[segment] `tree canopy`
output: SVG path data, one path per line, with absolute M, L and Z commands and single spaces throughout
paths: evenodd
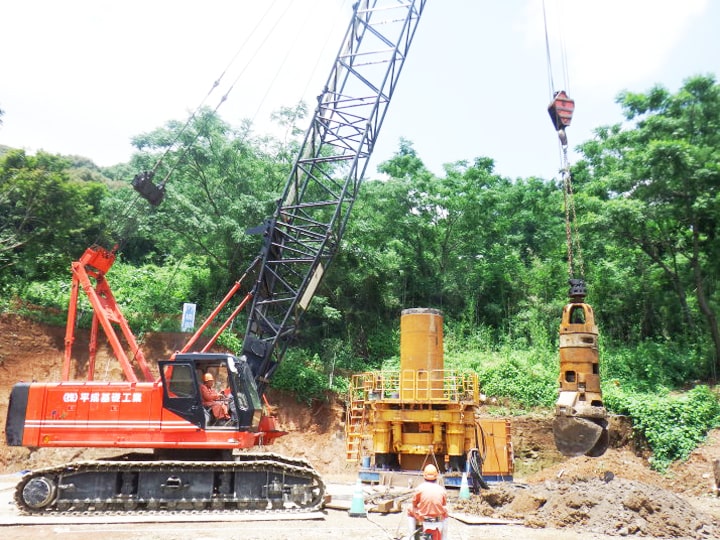
M 592 229 L 612 239 L 613 249 L 632 257 L 623 264 L 636 267 L 634 274 L 627 273 L 629 289 L 635 291 L 619 309 L 635 318 L 634 339 L 702 336 L 713 343 L 711 353 L 716 365 L 720 360 L 720 336 L 717 319 L 718 220 L 720 216 L 720 131 L 720 90 L 714 78 L 697 76 L 687 80 L 676 95 L 659 86 L 644 94 L 624 93 L 618 97 L 626 119 L 634 124 L 629 129 L 616 126 L 598 128 L 595 139 L 581 146 L 585 160 L 577 165 L 576 175 L 587 197 Z
M 85 158 L 10 150 L 0 157 L 0 286 L 7 297 L 66 310 L 69 263 L 95 242 L 118 247 L 119 259 L 109 280 L 118 279 L 119 299 L 144 329 L 176 329 L 182 301 L 196 302 L 201 316 L 211 311 L 258 253 L 261 238 L 247 233 L 269 216 L 287 179 L 307 109 L 302 105 L 279 111 L 275 119 L 287 129 L 283 141 L 257 135 L 248 122 L 234 128 L 209 110 L 201 110 L 189 123 L 174 121 L 133 139 L 136 151 L 130 163 L 101 169 Z M 527 178 L 510 179 L 496 173 L 491 156 L 446 164 L 442 177 L 429 171 L 409 140 L 401 140 L 396 154 L 364 183 L 337 257 L 325 277 L 298 336 L 297 349 L 316 366 L 374 367 L 396 354 L 399 312 L 407 307 L 435 307 L 443 311 L 450 336 L 486 350 L 535 348 L 551 352 L 557 344 L 558 315 L 567 298 L 567 261 L 562 187 L 557 179 Z M 608 373 L 674 385 L 693 379 L 714 380 L 720 347 L 717 318 L 719 260 L 720 92 L 713 76 L 694 76 L 674 93 L 658 86 L 645 93 L 621 93 L 617 100 L 627 120 L 622 124 L 597 127 L 594 138 L 580 145 L 582 159 L 571 168 L 586 280 L 605 346 L 642 348 L 644 357 L 605 363 Z M 165 201 L 152 208 L 129 186 L 133 175 L 154 169 L 156 181 L 167 181 Z M 666 365 L 655 379 L 649 372 Z
M 67 270 L 72 257 L 76 257 L 88 245 L 94 242 L 102 221 L 100 206 L 108 190 L 104 184 L 93 179 L 72 178 L 69 172 L 70 163 L 67 159 L 41 152 L 34 156 L 28 156 L 24 151 L 12 150 L 0 159 L 0 271 L 0 282 L 17 279 L 28 280 L 42 280 Z

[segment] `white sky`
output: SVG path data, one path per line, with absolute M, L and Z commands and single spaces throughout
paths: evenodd
M 205 103 L 215 108 L 228 85 L 237 80 L 227 102 L 218 109 L 223 119 L 237 126 L 242 118 L 253 118 L 258 132 L 269 131 L 269 114 L 280 106 L 293 106 L 303 97 L 311 107 L 328 74 L 350 16 L 352 0 L 125 0 L 121 3 L 96 0 L 27 0 L 4 3 L 0 10 L 0 108 L 5 111 L 0 128 L 0 145 L 86 156 L 102 166 L 128 161 L 132 151 L 130 137 L 162 126 L 169 120 L 185 120 L 207 95 L 213 83 L 230 63 L 221 87 L 210 95 Z M 560 164 L 558 144 L 546 110 L 550 97 L 541 0 L 429 0 L 378 141 L 368 176 L 376 176 L 375 167 L 396 152 L 400 136 L 411 140 L 426 166 L 439 175 L 444 163 L 486 155 L 496 160 L 496 172 L 509 177 L 555 177 Z M 565 88 L 576 101 L 575 117 L 568 133 L 571 147 L 591 138 L 593 128 L 622 120 L 615 96 L 624 89 L 642 93 L 658 83 L 675 92 L 686 78 L 698 74 L 720 74 L 720 3 L 709 0 L 545 0 L 551 39 L 551 55 L 556 89 Z M 563 78 L 561 37 L 566 47 L 568 80 Z

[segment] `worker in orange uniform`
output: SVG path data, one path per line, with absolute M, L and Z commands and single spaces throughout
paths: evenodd
M 423 471 L 424 482 L 418 486 L 412 499 L 412 508 L 408 510 L 409 524 L 411 534 L 411 538 L 415 538 L 418 528 L 422 526 L 423 521 L 430 521 L 435 520 L 441 523 L 440 529 L 443 540 L 447 537 L 447 495 L 444 487 L 437 482 L 438 476 L 438 470 L 434 465 L 428 464 Z
M 208 372 L 203 375 L 203 384 L 200 388 L 203 408 L 205 407 L 209 409 L 215 419 L 222 421 L 230 420 L 229 412 L 225 396 L 214 389 L 214 378 L 212 374 Z

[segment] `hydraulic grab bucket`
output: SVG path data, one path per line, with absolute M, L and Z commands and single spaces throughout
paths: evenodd
M 569 457 L 583 455 L 594 457 L 601 456 L 606 451 L 609 441 L 607 412 L 603 404 L 599 378 L 598 332 L 594 319 L 592 307 L 583 301 L 586 294 L 583 280 L 570 280 L 570 303 L 564 306 L 560 328 L 560 388 L 553 428 L 556 447 L 564 455 Z

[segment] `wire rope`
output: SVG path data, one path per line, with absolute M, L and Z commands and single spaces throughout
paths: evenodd
M 265 27 L 264 23 L 279 1 L 272 0 L 234 54 L 211 85 L 206 94 L 171 140 L 154 164 L 150 174 L 154 175 L 166 160 L 173 149 L 177 148 L 178 142 L 216 91 L 220 88 L 222 83 L 254 37 Z M 270 38 L 276 31 L 281 21 L 286 19 L 295 0 L 291 0 L 265 32 L 254 50 L 250 53 L 247 61 L 219 99 L 213 110 L 217 112 L 246 72 Z M 116 223 L 121 225 L 116 231 L 119 237 L 112 251 L 114 253 L 126 246 L 132 231 L 137 228 L 138 208 L 138 201 L 142 196 L 138 193 L 134 193 L 130 200 L 121 207 Z M 282 61 L 277 67 L 265 93 L 253 116 L 253 121 L 270 93 L 270 89 L 286 65 L 293 47 L 307 27 L 306 23 L 312 15 L 312 11 L 306 9 L 305 23 L 296 25 L 298 29 L 294 36 Z M 173 173 L 186 157 L 187 153 L 203 133 L 198 129 L 190 141 L 184 143 L 181 151 L 159 185 L 163 188 Z M 176 262 L 172 273 L 166 284 L 165 293 L 170 289 L 182 262 L 182 258 Z M 320 61 L 320 55 L 317 55 L 313 69 L 309 70 L 304 89 L 308 88 Z M 96 236 L 95 245 L 107 234 L 108 224 Z M 325 43 L 322 49 L 326 49 L 332 33 L 328 32 L 325 36 Z M 144 334 L 138 341 L 139 346 L 144 340 Z M 342 7 L 346 4 L 345 0 Z
M 213 82 L 209 90 L 194 110 L 154 164 L 151 174 L 155 174 L 170 152 L 176 145 L 181 136 L 189 127 L 199 112 L 219 86 L 240 55 L 244 52 L 250 41 L 259 30 L 270 13 L 279 0 L 273 0 L 268 5 L 258 21 L 253 27 L 219 75 Z M 127 244 L 129 233 L 136 227 L 137 205 L 140 195 L 136 193 L 131 199 L 121 210 L 119 218 L 116 222 L 122 224 L 119 230 L 120 234 L 113 251 L 119 250 Z M 196 142 L 200 135 L 199 130 L 191 141 L 184 145 L 184 150 L 171 167 L 160 185 L 161 187 L 165 185 L 171 175 L 184 158 L 190 146 Z M 227 100 L 228 95 L 244 71 L 244 68 L 231 86 L 220 99 L 213 112 L 217 112 L 223 102 Z M 107 226 L 97 233 L 94 244 L 98 244 L 107 231 Z M 253 59 L 257 54 L 257 49 L 252 55 Z M 267 41 L 268 35 L 266 35 L 262 43 Z
M 175 145 L 183 132 L 187 130 L 196 116 L 215 89 L 219 87 L 222 80 L 228 73 L 255 34 L 259 31 L 271 10 L 277 4 L 277 0 L 273 0 L 264 13 L 220 75 L 213 83 L 208 93 L 188 119 L 153 169 L 153 174 Z M 288 16 L 296 0 L 291 0 L 282 10 L 262 36 L 259 42 L 249 54 L 247 59 L 214 107 L 213 112 L 217 112 L 222 104 L 226 101 L 231 93 L 264 48 L 269 39 L 275 34 L 279 26 Z M 278 65 L 272 78 L 269 83 L 261 101 L 257 108 L 251 120 L 254 121 L 277 78 L 282 70 L 299 37 L 306 28 L 306 24 L 300 24 L 293 40 L 288 46 L 283 62 Z M 160 185 L 164 186 L 179 165 L 184 160 L 187 153 L 202 134 L 200 130 L 197 130 L 192 140 L 184 144 L 181 153 L 167 172 Z M 166 289 L 169 290 L 181 261 L 178 261 Z M 305 22 L 312 15 L 312 11 L 307 11 Z M 308 79 L 306 86 L 310 84 Z
M 559 21 L 558 26 L 560 30 L 559 34 L 560 38 L 561 62 L 561 66 L 563 78 L 563 86 L 568 93 L 571 93 L 570 80 L 569 74 L 567 50 L 565 42 L 565 35 L 562 30 L 565 26 L 562 17 L 564 10 L 560 10 Z
M 270 92 L 281 72 L 283 72 L 289 57 L 294 49 L 294 45 L 297 41 L 299 36 L 303 33 L 306 27 L 306 24 L 313 14 L 309 9 L 306 13 L 305 18 L 301 24 L 296 25 L 297 29 L 291 41 L 291 46 L 288 46 L 281 62 L 279 62 L 269 83 L 250 120 L 254 123 Z
M 230 93 L 246 72 L 249 67 L 257 57 L 259 53 L 267 42 L 271 35 L 273 35 L 281 21 L 287 17 L 293 2 L 289 2 L 285 7 L 280 16 L 276 18 L 271 26 L 252 53 L 228 88 L 222 96 L 213 110 L 213 112 L 217 112 L 222 104 L 228 99 Z M 176 162 L 176 166 L 171 169 L 167 174 L 164 182 L 166 182 L 178 164 L 181 163 L 190 147 L 200 137 L 200 131 L 198 130 L 190 144 L 186 145 L 182 153 Z M 256 25 L 255 29 L 259 28 L 270 9 L 267 10 L 260 22 Z M 276 77 L 275 76 L 269 84 L 265 95 L 269 94 L 269 90 Z M 238 56 L 240 51 L 238 51 L 233 58 L 232 64 Z M 249 40 L 249 36 L 244 43 L 245 45 Z M 275 0 L 270 7 L 275 4 L 277 0 Z M 220 297 L 216 295 L 216 300 Z M 235 250 L 239 249 L 238 245 Z
M 551 100 L 554 94 L 555 86 L 553 77 L 552 60 L 549 37 L 546 5 L 545 0 L 543 0 L 542 5 L 543 15 L 544 29 L 546 52 L 546 59 L 548 83 L 550 95 Z
M 584 279 L 584 268 L 574 199 L 574 195 L 568 155 L 567 138 L 563 135 L 559 140 L 559 156 L 561 164 L 560 172 L 561 176 L 565 214 L 565 228 L 569 279 L 576 277 L 574 272 L 579 271 L 579 277 Z M 556 95 L 556 91 L 553 74 L 552 59 L 546 2 L 542 2 L 549 90 L 552 101 Z M 558 24 L 561 60 L 561 66 L 564 88 L 569 91 L 570 82 L 566 44 L 562 30 L 564 26 L 561 20 Z M 565 10 L 559 9 L 560 14 Z
M 220 87 L 223 80 L 241 55 L 246 49 L 252 38 L 259 32 L 278 0 L 273 0 L 264 11 L 258 21 L 247 35 L 228 63 L 224 67 L 220 74 L 213 82 L 209 90 L 162 153 L 153 166 L 152 173 L 153 176 L 167 157 L 170 151 L 175 148 L 180 138 L 189 127 L 215 91 Z M 121 225 L 116 231 L 116 241 L 112 251 L 114 253 L 120 251 L 126 246 L 132 231 L 137 228 L 138 208 L 137 202 L 141 197 L 139 193 L 134 193 L 129 201 L 121 207 L 118 219 L 114 222 Z M 248 65 L 257 55 L 259 50 L 266 42 L 278 24 L 278 20 L 266 33 L 260 44 L 252 53 L 250 59 L 215 106 L 214 113 L 226 101 L 230 92 L 240 79 Z M 201 134 L 199 129 L 192 140 L 185 144 L 182 152 L 171 167 L 160 185 L 164 186 L 171 175 L 184 158 L 188 150 L 197 140 Z M 184 258 L 180 258 L 166 284 L 165 291 L 169 290 Z M 96 235 L 94 244 L 99 244 L 102 238 L 107 235 L 109 223 Z M 281 17 L 287 16 L 287 6 Z M 143 338 L 137 341 L 142 345 Z
M 153 174 L 157 171 L 169 153 L 176 145 L 181 136 L 189 127 L 212 93 L 219 87 L 222 80 L 247 46 L 254 35 L 259 31 L 268 15 L 279 0 L 273 0 L 242 44 L 218 78 L 214 81 L 205 97 L 191 114 L 157 161 L 152 170 Z M 264 35 L 246 63 L 231 83 L 212 111 L 217 112 L 220 107 L 228 98 L 230 94 L 269 39 L 276 31 L 280 23 L 287 17 L 295 1 L 285 4 L 284 9 Z M 191 146 L 197 141 L 201 134 L 198 130 L 192 139 L 183 145 L 183 150 L 165 175 L 159 186 L 165 186 L 172 174 L 184 159 Z M 268 95 L 272 86 L 283 69 L 292 50 L 293 46 L 288 46 L 285 58 L 278 66 L 252 117 L 254 122 Z M 320 54 L 316 63 L 305 83 L 304 89 L 307 89 L 319 62 Z M 297 42 L 298 38 L 306 28 L 304 24 L 298 26 L 298 30 L 292 43 Z M 326 44 L 330 37 L 330 33 L 326 33 Z M 311 16 L 312 12 L 308 12 L 307 19 Z
M 157 170 L 164 159 L 173 148 L 182 135 L 190 125 L 215 89 L 219 87 L 222 80 L 253 37 L 260 28 L 268 15 L 278 0 L 273 0 L 267 8 L 256 25 L 248 35 L 220 75 L 213 83 L 207 94 L 189 117 L 153 168 L 153 173 Z M 246 71 L 251 62 L 256 58 L 259 51 L 266 42 L 277 26 L 279 18 L 274 23 L 256 48 L 251 54 L 249 59 L 214 107 L 213 112 L 217 112 L 222 104 L 227 100 L 230 93 Z M 184 159 L 191 146 L 197 141 L 201 134 L 199 129 L 190 141 L 183 146 L 183 150 L 165 175 L 160 185 L 164 186 L 178 166 Z M 285 16 L 287 12 L 287 6 L 281 17 Z
M 563 30 L 564 24 L 562 17 L 564 10 L 560 8 L 558 11 L 556 27 L 558 28 L 558 37 L 560 53 L 560 69 L 564 89 L 568 92 L 570 91 L 570 81 L 568 63 L 567 49 Z M 550 40 L 550 32 L 548 22 L 548 15 L 545 0 L 543 0 L 542 4 L 544 31 L 546 55 L 547 71 L 548 83 L 551 100 L 554 95 L 556 90 Z
M 322 56 L 323 57 L 329 46 L 332 34 L 331 32 L 327 32 L 325 38 L 320 54 L 316 55 L 316 60 L 311 71 L 313 75 L 316 73 L 319 67 Z M 339 18 L 339 14 L 345 10 L 349 0 L 344 0 L 337 10 L 338 20 Z M 312 79 L 313 78 L 309 77 L 306 82 L 302 95 L 306 95 L 309 89 L 309 85 Z
M 565 212 L 566 238 L 568 257 L 568 272 L 570 280 L 575 277 L 575 270 L 579 271 L 579 277 L 584 279 L 584 268 L 577 221 L 572 183 L 572 176 L 567 165 L 561 172 L 562 176 Z
M 222 97 L 215 110 L 225 101 L 230 93 L 234 88 L 234 87 L 244 74 L 248 67 L 257 56 L 258 53 L 265 44 L 269 38 L 275 31 L 280 23 L 287 15 L 292 2 L 288 4 L 287 3 L 280 17 L 275 19 L 274 23 L 271 27 L 269 32 L 267 32 L 256 49 L 255 50 L 248 61 L 240 72 L 230 85 L 226 93 Z
M 304 84 L 298 98 L 294 102 L 299 103 L 309 90 L 310 84 L 314 79 L 320 65 L 320 61 L 325 57 L 325 53 L 328 49 L 331 38 L 334 37 L 332 32 L 326 32 L 323 44 L 318 54 L 314 55 L 316 59 L 311 69 L 307 71 Z M 265 93 L 252 118 L 254 122 L 269 94 L 271 88 L 287 62 L 294 47 L 288 47 L 287 51 L 282 61 L 279 65 L 273 77 L 267 92 Z M 338 7 L 336 12 L 338 16 L 332 19 L 339 19 L 339 15 L 345 9 L 348 2 L 344 0 Z M 293 39 L 292 44 L 296 43 L 299 37 L 304 31 L 303 25 L 298 25 L 298 30 Z M 306 21 L 314 14 L 308 11 Z

